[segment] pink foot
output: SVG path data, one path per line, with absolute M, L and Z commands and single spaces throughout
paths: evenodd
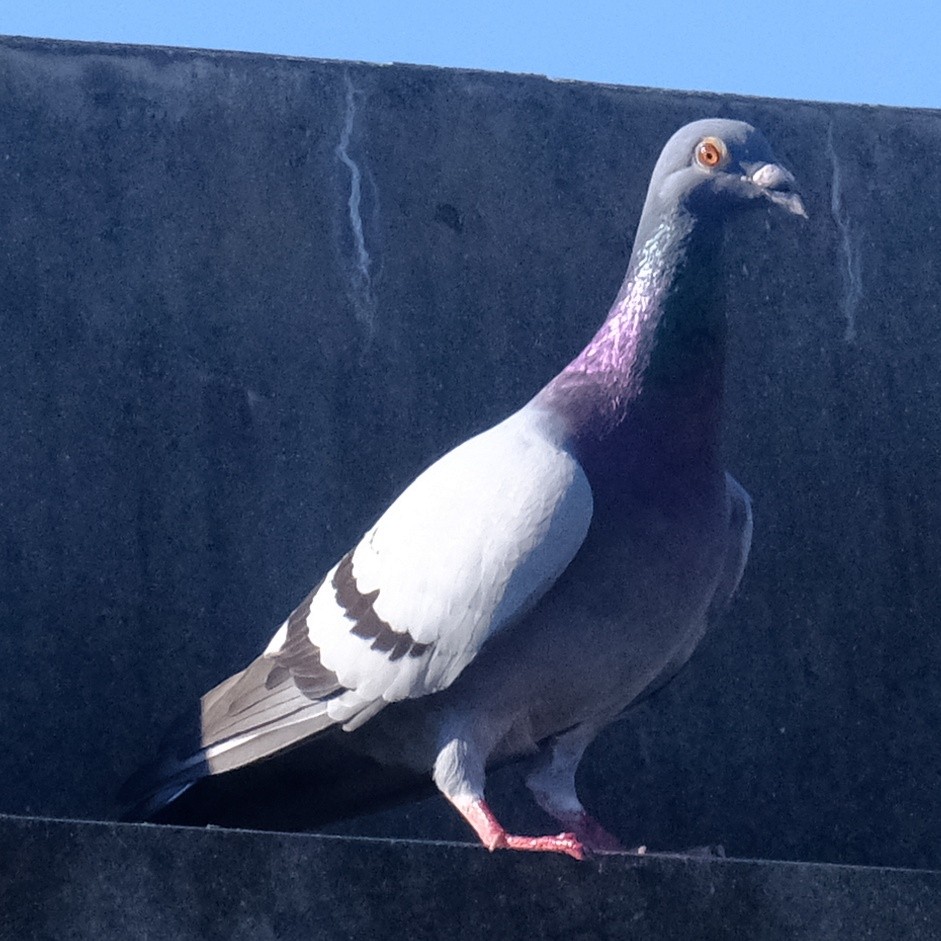
M 586 858 L 585 849 L 577 836 L 573 833 L 563 833 L 553 836 L 523 836 L 508 834 L 497 820 L 484 800 L 478 798 L 464 806 L 455 804 L 488 850 L 503 849 L 537 852 L 550 852 L 564 854 L 581 861 Z
M 565 827 L 572 830 L 585 848 L 594 853 L 624 853 L 629 851 L 618 838 L 609 832 L 593 817 L 584 810 L 578 813 L 561 815 L 557 817 Z
M 513 835 L 504 833 L 501 842 L 490 849 L 503 848 L 517 850 L 539 852 L 553 852 L 568 855 L 583 862 L 586 858 L 585 848 L 574 833 L 563 833 L 553 836 L 543 836 L 537 837 Z

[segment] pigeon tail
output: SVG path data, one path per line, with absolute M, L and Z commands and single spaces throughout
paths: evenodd
M 167 732 L 156 760 L 139 769 L 125 781 L 117 795 L 116 802 L 120 809 L 119 819 L 129 822 L 142 822 L 153 818 L 165 807 L 183 795 L 192 785 L 210 772 L 200 745 L 199 716 L 192 711 L 179 717 Z
M 187 716 L 179 721 L 173 739 L 163 746 L 163 757 L 134 774 L 124 785 L 118 795 L 119 805 L 130 807 L 121 817 L 128 820 L 144 820 L 152 818 L 203 778 L 239 768 L 272 757 L 333 726 L 336 721 L 328 714 L 325 702 L 313 701 L 289 714 L 278 716 L 266 723 L 252 725 L 250 729 L 205 745 L 195 744 L 203 739 L 203 724 L 199 717 Z

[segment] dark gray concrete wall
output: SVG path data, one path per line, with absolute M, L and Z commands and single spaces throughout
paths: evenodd
M 743 590 L 733 611 L 672 688 L 605 735 L 587 758 L 581 783 L 587 800 L 627 841 L 665 848 L 720 842 L 739 856 L 941 867 L 941 642 L 941 519 L 940 114 L 558 83 L 533 77 L 10 39 L 0 41 L 0 708 L 0 811 L 105 818 L 118 782 L 148 756 L 178 709 L 254 655 L 289 609 L 415 473 L 446 448 L 520 405 L 578 349 L 601 319 L 620 281 L 651 166 L 665 139 L 684 121 L 713 114 L 746 119 L 760 127 L 800 180 L 812 219 L 806 226 L 760 215 L 736 225 L 727 251 L 731 329 L 727 462 L 755 499 L 756 539 Z M 464 838 L 463 825 L 434 804 L 350 825 L 349 831 Z M 518 826 L 542 827 L 509 773 L 497 784 L 497 806 Z
M 481 847 L 349 839 L 314 836 L 0 818 L 0 937 L 40 941 L 124 939 L 139 941 L 287 941 L 315 939 L 439 941 L 482 939 L 558 939 L 690 941 L 843 941 L 935 941 L 941 933 L 941 873 L 670 857 L 619 856 L 582 864 L 566 858 L 503 853 L 491 856 Z

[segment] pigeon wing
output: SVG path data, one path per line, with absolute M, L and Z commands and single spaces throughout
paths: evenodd
M 283 624 L 261 658 L 205 695 L 202 701 L 202 752 L 213 774 L 278 752 L 336 723 L 352 731 L 391 702 L 423 696 L 448 687 L 470 662 L 489 637 L 530 610 L 566 568 L 584 540 L 592 514 L 591 489 L 577 460 L 546 431 L 546 423 L 528 408 L 456 448 L 421 474 Z

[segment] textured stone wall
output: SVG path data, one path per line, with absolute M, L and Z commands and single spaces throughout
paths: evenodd
M 5 818 L 0 814 L 0 937 L 41 941 L 123 939 L 150 941 L 300 941 L 308 939 L 439 941 L 584 938 L 593 941 L 690 941 L 869 939 L 876 941 L 936 941 L 941 931 L 941 873 L 696 858 L 620 856 L 581 864 L 567 858 L 503 853 L 492 856 L 480 847 L 283 834 Z
M 726 437 L 729 466 L 754 497 L 757 535 L 738 603 L 676 683 L 604 736 L 586 758 L 581 784 L 588 804 L 629 842 L 667 848 L 722 842 L 731 853 L 756 857 L 941 867 L 941 479 L 941 250 L 941 112 L 774 101 L 554 82 L 544 78 L 188 51 L 0 40 L 0 613 L 0 812 L 107 819 L 117 784 L 150 754 L 179 708 L 255 655 L 287 612 L 419 469 L 450 446 L 519 406 L 576 351 L 601 319 L 621 279 L 651 166 L 667 137 L 684 121 L 717 114 L 756 123 L 798 178 L 811 216 L 806 224 L 758 213 L 732 228 L 726 255 L 731 339 Z M 349 825 L 349 832 L 466 838 L 465 828 L 439 801 Z M 495 784 L 497 808 L 518 827 L 543 827 L 508 771 Z

